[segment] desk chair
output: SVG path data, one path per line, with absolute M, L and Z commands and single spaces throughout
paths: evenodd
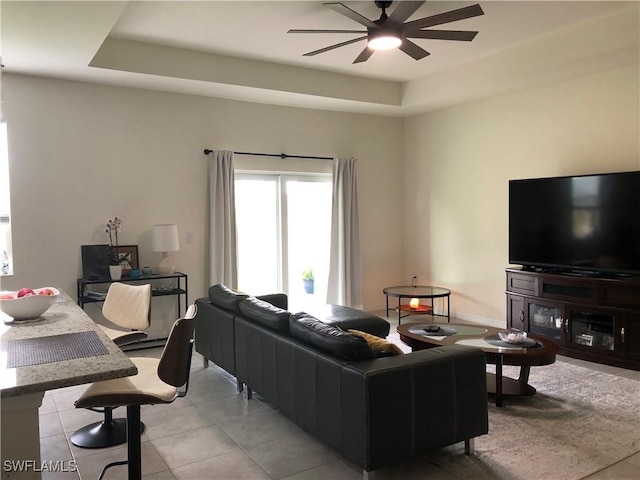
M 148 336 L 144 331 L 150 327 L 151 296 L 152 298 L 151 285 L 133 285 L 122 283 L 112 283 L 105 299 L 102 310 L 104 317 L 115 325 L 127 330 L 121 330 L 101 325 L 99 326 L 115 344 L 121 347 L 142 340 Z M 102 448 L 126 443 L 126 419 L 122 418 L 113 419 L 113 408 L 104 408 L 104 410 L 92 410 L 104 413 L 104 419 L 81 428 L 71 436 L 71 440 L 74 445 L 85 448 Z
M 109 407 L 115 408 L 121 406 L 127 406 L 127 460 L 112 463 L 105 466 L 98 480 L 102 479 L 109 467 L 128 464 L 128 480 L 140 480 L 142 475 L 141 460 L 141 424 L 140 417 L 141 405 L 171 403 L 178 397 L 186 395 L 188 384 L 193 342 L 193 336 L 195 324 L 194 319 L 197 309 L 196 305 L 191 305 L 183 318 L 177 320 L 174 324 L 160 359 L 148 358 L 130 358 L 138 368 L 138 373 L 133 376 L 98 382 L 91 385 L 75 403 L 76 408 Z

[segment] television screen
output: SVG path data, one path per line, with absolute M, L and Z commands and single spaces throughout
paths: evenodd
M 517 180 L 509 181 L 509 263 L 526 266 L 541 267 L 599 273 L 640 274 L 640 171 L 608 174 Z

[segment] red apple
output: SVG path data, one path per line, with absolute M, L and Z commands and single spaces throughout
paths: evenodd
M 43 295 L 50 296 L 55 295 L 55 292 L 52 290 L 48 288 L 43 288 L 45 289 L 41 289 L 38 293 L 38 295 Z
M 23 288 L 18 291 L 17 296 L 19 298 L 31 295 L 33 295 L 36 293 L 30 288 Z

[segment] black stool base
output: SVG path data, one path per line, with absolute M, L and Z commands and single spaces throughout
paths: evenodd
M 105 421 L 95 422 L 76 431 L 71 437 L 71 441 L 76 447 L 93 449 L 96 448 L 104 448 L 118 445 L 126 443 L 127 439 L 127 421 L 124 417 Z M 144 424 L 141 424 L 141 433 L 144 432 Z

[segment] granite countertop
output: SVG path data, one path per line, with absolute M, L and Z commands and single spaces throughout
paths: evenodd
M 119 349 L 81 308 L 73 302 L 67 294 L 61 291 L 60 299 L 51 306 L 40 321 L 28 323 L 0 323 L 0 390 L 2 398 L 49 390 L 137 374 L 137 368 L 126 355 Z M 8 368 L 8 357 L 7 353 L 9 342 L 16 340 L 41 338 L 89 331 L 94 331 L 108 352 L 107 354 L 26 366 L 15 368 Z

